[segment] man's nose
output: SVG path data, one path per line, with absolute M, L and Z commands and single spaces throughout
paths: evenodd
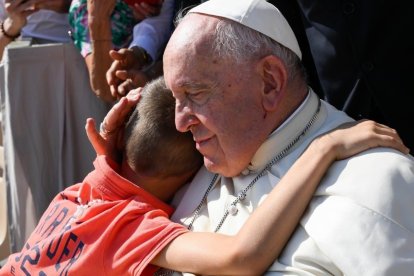
M 193 125 L 197 124 L 197 119 L 194 115 L 190 108 L 187 106 L 181 107 L 183 106 L 177 105 L 176 104 L 175 115 L 175 124 L 178 131 L 183 132 L 189 131 Z

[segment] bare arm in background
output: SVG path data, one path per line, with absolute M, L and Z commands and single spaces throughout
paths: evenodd
M 115 6 L 116 0 L 107 0 L 103 1 L 97 0 L 87 0 L 88 20 L 88 24 L 90 36 L 91 49 L 91 53 L 84 58 L 88 69 L 91 87 L 94 92 L 98 97 L 107 102 L 112 102 L 117 99 L 111 95 L 110 90 L 105 78 L 106 71 L 110 67 L 111 61 L 108 53 L 112 48 L 111 18 L 111 14 Z
M 25 2 L 25 0 L 5 0 L 5 9 L 7 13 L 7 18 L 3 22 L 3 29 L 0 33 L 0 59 L 2 58 L 5 47 L 16 38 L 20 35 L 21 29 L 26 25 L 28 16 L 37 11 L 37 9 L 33 8 L 33 4 L 30 2 Z

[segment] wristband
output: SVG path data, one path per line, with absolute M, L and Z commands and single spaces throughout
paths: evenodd
M 3 35 L 7 38 L 13 41 L 20 36 L 20 31 L 18 34 L 14 35 L 14 36 L 7 33 L 4 28 L 4 21 L 1 21 L 0 24 L 0 30 Z

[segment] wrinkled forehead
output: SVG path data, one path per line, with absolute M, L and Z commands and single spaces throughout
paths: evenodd
M 198 14 L 190 14 L 185 17 L 175 30 L 169 41 L 165 50 L 163 59 L 164 63 L 164 74 L 167 86 L 171 89 L 171 80 L 170 75 L 178 76 L 182 74 L 189 74 L 195 69 L 200 67 L 205 62 L 209 62 L 212 57 L 212 46 L 214 38 L 215 30 L 218 20 L 217 18 Z
M 215 32 L 216 27 L 219 21 L 216 17 L 192 13 L 194 14 L 189 14 L 184 17 L 173 33 L 169 41 L 165 50 L 165 56 L 177 49 L 187 51 L 195 50 L 200 51 L 204 51 L 208 50 L 214 38 Z

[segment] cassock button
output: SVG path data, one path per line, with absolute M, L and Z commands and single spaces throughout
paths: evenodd
M 240 173 L 245 176 L 246 176 L 250 174 L 250 170 L 246 168 L 247 169 L 245 169 Z
M 236 206 L 234 205 L 230 205 L 228 210 L 230 214 L 234 216 L 235 215 L 238 213 L 238 210 Z

